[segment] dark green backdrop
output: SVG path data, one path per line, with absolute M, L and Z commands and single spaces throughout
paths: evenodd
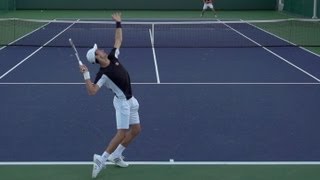
M 304 16 L 311 17 L 313 16 L 313 10 L 314 0 L 285 0 L 284 3 L 284 10 L 295 14 L 299 14 Z M 318 12 L 318 16 L 319 18 L 320 5 L 320 1 L 318 0 L 318 8 L 317 6 Z
M 112 10 L 116 9 L 141 10 L 198 10 L 202 8 L 202 0 L 16 0 L 16 9 L 103 9 Z M 232 10 L 268 10 L 276 8 L 276 0 L 216 0 L 215 4 L 217 9 Z
M 320 1 L 318 0 L 317 7 L 317 15 L 319 19 L 320 17 Z

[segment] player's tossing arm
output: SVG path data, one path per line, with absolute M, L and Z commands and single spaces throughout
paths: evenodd
M 114 48 L 115 48 L 119 49 L 122 43 L 122 34 L 121 19 L 121 13 L 114 13 L 112 16 L 112 18 L 116 23 L 115 41 Z

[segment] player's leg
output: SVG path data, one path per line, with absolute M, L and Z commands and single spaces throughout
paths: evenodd
M 130 117 L 129 122 L 130 126 L 129 131 L 126 132 L 126 136 L 121 144 L 122 144 L 127 147 L 132 141 L 141 131 L 140 121 L 139 112 L 139 104 L 136 98 L 134 97 L 133 97 L 129 100 L 130 108 Z
M 214 4 L 209 4 L 209 7 L 213 13 L 216 18 L 217 16 L 215 9 L 216 8 L 212 5 Z
M 110 153 L 109 154 L 113 153 L 120 144 L 125 138 L 127 132 L 129 128 L 130 110 L 130 106 L 129 101 L 128 103 L 126 99 L 120 99 L 116 97 L 114 97 L 113 103 L 115 108 L 116 114 L 116 118 L 117 132 L 116 134 L 110 142 L 107 148 L 106 149 L 106 153 Z
M 129 130 L 125 129 L 118 129 L 116 134 L 109 143 L 109 144 L 106 149 L 106 151 L 109 155 L 115 151 L 115 150 L 121 142 L 125 139 L 126 133 Z M 107 161 L 107 159 L 109 157 L 105 157 Z
M 133 138 L 132 133 L 132 129 L 130 125 L 130 123 L 132 118 L 133 106 L 132 102 L 131 102 L 134 97 L 129 100 L 117 99 L 117 97 L 114 101 L 114 105 L 116 109 L 121 109 L 118 111 L 116 111 L 118 132 L 122 131 L 121 132 L 121 142 L 116 141 L 118 144 L 116 148 L 110 150 L 113 150 L 111 155 L 109 156 L 108 160 L 115 163 L 117 165 L 121 167 L 127 167 L 128 165 L 127 163 L 123 161 L 122 153 L 135 136 Z M 139 105 L 140 104 L 136 103 L 136 111 L 138 111 Z M 121 107 L 118 107 L 120 103 Z M 138 118 L 138 124 L 139 122 L 139 116 Z
M 212 8 L 212 11 L 215 17 L 217 17 L 217 14 L 215 8 Z
M 139 104 L 135 97 L 132 97 L 128 102 L 130 106 L 129 130 L 127 131 L 123 140 L 119 145 L 112 155 L 113 158 L 118 158 L 119 163 L 115 163 L 119 166 L 123 167 L 127 167 L 129 165 L 123 161 L 122 154 L 123 152 L 136 137 L 140 134 L 141 130 L 139 114 L 138 112 L 139 108 Z
M 141 129 L 140 124 L 132 124 L 134 125 L 130 125 L 130 127 L 128 131 L 126 132 L 125 137 L 122 141 L 114 151 L 109 157 L 108 160 L 112 162 L 121 167 L 126 167 L 128 166 L 128 162 L 127 164 L 123 159 L 124 157 L 122 154 L 123 152 L 128 146 L 137 136 L 140 133 Z
M 129 128 L 129 123 L 130 109 L 129 104 L 125 101 L 127 100 L 119 99 L 115 97 L 113 103 L 115 108 L 116 114 L 117 128 L 117 132 L 108 145 L 106 149 L 101 156 L 95 154 L 93 159 L 94 163 L 92 174 L 92 176 L 94 179 L 105 166 L 105 163 L 123 140 Z
M 207 8 L 207 4 L 204 4 L 203 6 L 202 13 L 201 11 L 200 17 L 203 17 L 204 13 L 208 7 Z
M 106 149 L 101 156 L 96 154 L 94 155 L 93 160 L 94 164 L 93 167 L 92 176 L 94 179 L 105 166 L 105 162 L 107 161 L 110 156 L 115 150 L 123 140 L 127 131 L 127 129 L 118 129 L 116 134 L 112 139 Z
M 130 128 L 128 132 L 127 130 L 125 137 L 121 143 L 124 147 L 128 147 L 128 146 L 133 140 L 135 138 L 139 135 L 137 134 L 140 134 L 141 130 L 141 128 L 140 124 L 133 124 L 129 126 L 131 127 Z
M 116 136 L 112 139 L 109 145 L 104 153 L 104 160 L 108 160 L 112 162 L 121 167 L 127 167 L 128 165 L 127 163 L 123 161 L 122 152 L 126 149 L 127 145 L 124 145 L 123 142 L 127 135 L 126 135 L 128 131 L 127 129 L 118 129 Z

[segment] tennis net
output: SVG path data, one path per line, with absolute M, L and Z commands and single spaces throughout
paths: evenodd
M 122 47 L 129 48 L 146 48 L 150 47 L 165 48 L 201 48 L 220 47 L 225 48 L 232 47 L 272 47 L 293 46 L 316 47 L 320 47 L 320 20 L 306 19 L 281 19 L 279 20 L 241 21 L 199 21 L 141 22 L 125 21 L 122 23 L 123 31 L 123 42 Z M 95 42 L 101 47 L 112 47 L 114 42 L 115 23 L 108 21 L 84 21 L 56 20 L 50 21 L 22 19 L 0 19 L 0 46 L 35 46 L 58 47 L 69 47 L 68 39 L 72 38 L 76 46 L 81 47 L 91 47 Z

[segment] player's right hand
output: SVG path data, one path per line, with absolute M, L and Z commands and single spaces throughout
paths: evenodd
M 89 70 L 88 69 L 85 65 L 79 65 L 80 71 L 82 73 L 84 73 Z

